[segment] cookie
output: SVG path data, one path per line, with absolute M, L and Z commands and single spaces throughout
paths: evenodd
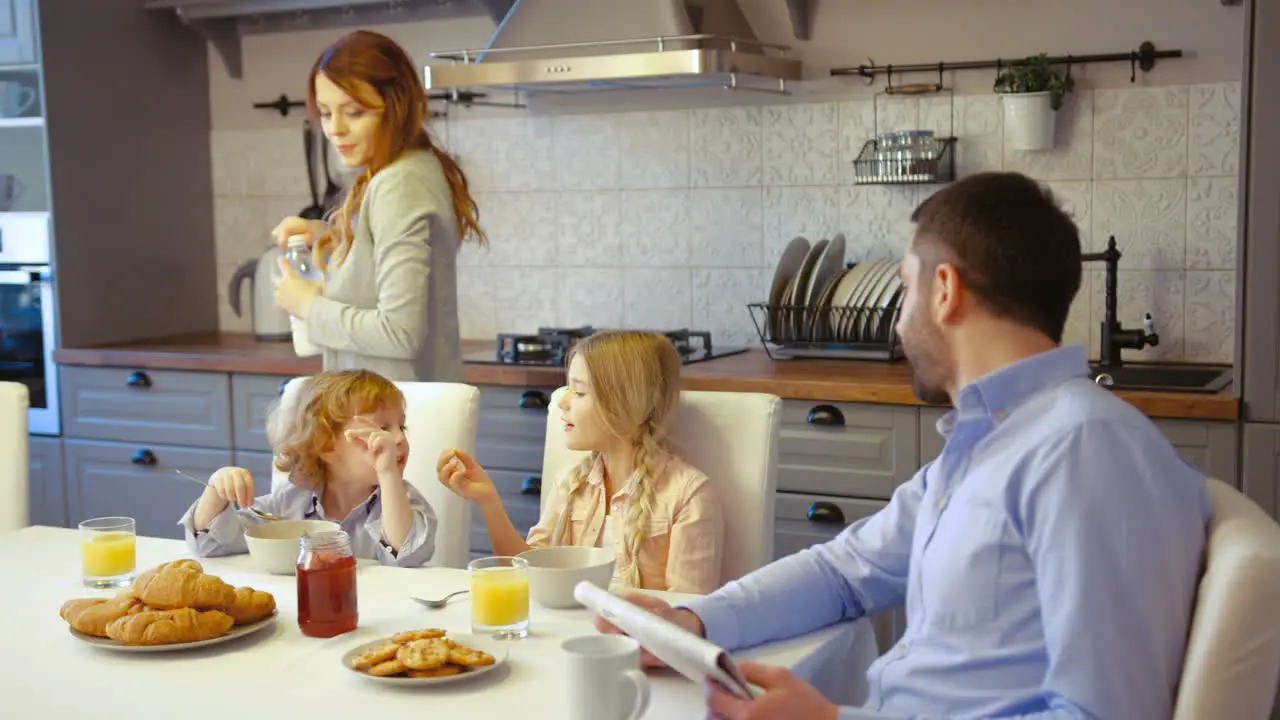
M 462 672 L 463 668 L 457 665 L 450 664 L 446 664 L 430 670 L 407 670 L 407 676 L 413 678 L 424 678 L 443 677 L 456 675 Z
M 356 669 L 362 669 L 386 662 L 395 658 L 400 647 L 400 645 L 393 642 L 380 645 L 361 652 L 353 658 L 351 666 Z
M 399 644 L 406 644 L 415 640 L 436 639 L 445 637 L 447 631 L 437 628 L 428 628 L 424 629 L 412 630 L 399 633 L 392 637 L 392 642 Z
M 386 677 L 387 676 L 392 676 L 404 673 L 407 669 L 404 664 L 397 659 L 392 659 L 372 666 L 368 671 L 370 675 Z
M 412 641 L 400 647 L 396 656 L 397 660 L 404 664 L 406 668 L 414 670 L 432 670 L 448 662 L 451 650 L 448 646 L 436 639 L 422 639 Z
M 486 666 L 494 664 L 495 659 L 492 655 L 477 649 L 461 646 L 456 646 L 449 650 L 448 657 L 449 663 L 466 667 L 475 667 Z

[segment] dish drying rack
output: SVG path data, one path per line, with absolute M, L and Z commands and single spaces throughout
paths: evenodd
M 901 307 L 900 293 L 885 307 L 861 306 L 776 305 L 762 302 L 748 304 L 759 340 L 771 359 L 824 359 L 890 361 L 905 358 L 895 327 Z

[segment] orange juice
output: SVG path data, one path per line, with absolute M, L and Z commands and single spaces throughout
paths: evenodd
M 135 537 L 132 533 L 120 532 L 103 532 L 89 535 L 82 539 L 82 560 L 83 572 L 86 577 L 114 577 L 132 573 L 135 568 Z
M 529 592 L 528 575 L 523 568 L 496 567 L 471 571 L 472 622 L 478 625 L 493 627 L 513 626 L 527 621 L 529 610 Z

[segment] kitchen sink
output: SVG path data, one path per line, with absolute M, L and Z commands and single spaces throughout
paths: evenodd
M 1118 367 L 1105 368 L 1091 362 L 1091 371 L 1099 384 L 1114 390 L 1133 390 L 1206 393 L 1216 393 L 1229 386 L 1233 378 L 1232 366 L 1125 363 Z

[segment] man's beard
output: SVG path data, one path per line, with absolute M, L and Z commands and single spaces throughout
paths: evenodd
M 950 405 L 952 400 L 949 393 L 939 378 L 947 375 L 947 362 L 942 351 L 942 341 L 938 333 L 931 328 L 909 328 L 902 340 L 904 353 L 912 368 L 912 389 L 916 397 L 926 403 L 940 405 Z

